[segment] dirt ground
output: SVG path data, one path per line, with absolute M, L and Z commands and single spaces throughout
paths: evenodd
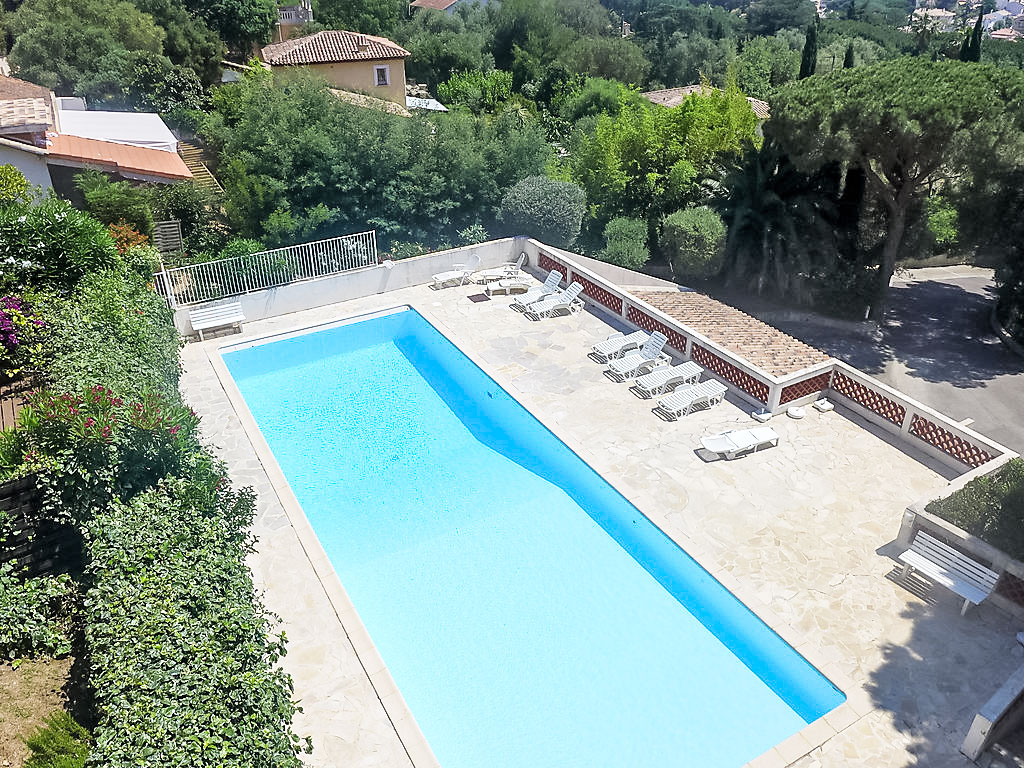
M 68 678 L 73 660 L 68 658 L 59 660 L 45 659 L 24 662 L 15 670 L 9 663 L 0 665 L 0 768 L 20 768 L 28 755 L 28 751 L 24 744 L 24 739 L 43 723 L 43 719 L 53 711 L 63 708 L 66 700 L 62 690 Z

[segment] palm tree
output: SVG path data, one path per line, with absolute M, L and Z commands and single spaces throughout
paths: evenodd
M 761 294 L 767 290 L 803 302 L 808 300 L 809 281 L 834 264 L 835 250 L 833 228 L 835 195 L 826 174 L 809 177 L 799 173 L 771 140 L 766 140 L 761 148 L 749 151 L 738 166 L 728 173 L 711 203 L 727 223 L 728 231 L 722 273 L 728 285 L 742 285 Z

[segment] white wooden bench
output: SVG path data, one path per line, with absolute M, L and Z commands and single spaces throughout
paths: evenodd
M 960 614 L 965 615 L 968 605 L 981 603 L 992 592 L 999 577 L 997 573 L 975 561 L 963 553 L 947 545 L 923 531 L 918 531 L 909 548 L 897 558 L 904 564 L 901 580 L 916 570 L 935 582 L 949 589 L 965 600 Z
M 205 305 L 189 310 L 189 316 L 192 329 L 198 332 L 200 340 L 203 340 L 203 330 L 231 325 L 239 325 L 246 320 L 242 311 L 240 301 L 214 305 Z

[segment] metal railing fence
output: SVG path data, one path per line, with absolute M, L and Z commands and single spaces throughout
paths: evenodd
M 162 270 L 155 278 L 157 290 L 167 298 L 172 307 L 202 303 L 284 285 L 298 281 L 317 278 L 378 264 L 375 231 L 354 234 L 259 252 L 244 256 L 201 263 L 183 267 Z

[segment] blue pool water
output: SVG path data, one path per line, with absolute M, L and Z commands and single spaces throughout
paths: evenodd
M 842 694 L 417 313 L 408 310 L 224 353 L 227 366 L 408 705 L 444 768 L 732 767 L 742 765 L 844 701 Z

